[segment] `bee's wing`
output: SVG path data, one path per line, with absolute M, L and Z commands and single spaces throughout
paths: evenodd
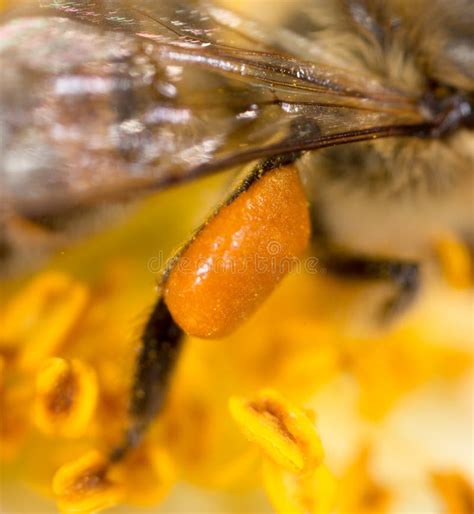
M 392 135 L 412 135 L 425 123 L 414 100 L 381 84 L 372 78 L 352 76 L 334 67 L 299 61 L 290 55 L 277 54 L 250 36 L 228 27 L 211 8 L 187 2 L 144 0 L 137 4 L 125 1 L 68 1 L 41 2 L 51 17 L 21 19 L 3 28 L 4 37 L 10 38 L 0 51 L 0 58 L 15 62 L 3 82 L 0 100 L 3 113 L 0 120 L 4 150 L 0 163 L 7 203 L 20 213 L 35 216 L 58 213 L 76 206 L 98 203 L 162 187 L 213 171 L 270 156 Z

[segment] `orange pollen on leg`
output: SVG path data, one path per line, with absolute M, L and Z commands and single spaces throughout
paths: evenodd
M 291 165 L 268 172 L 228 205 L 224 206 L 207 224 L 181 255 L 168 277 L 165 290 L 165 300 L 175 321 L 189 334 L 200 337 L 219 337 L 229 334 L 255 311 L 287 273 L 291 271 L 306 247 L 310 236 L 310 223 L 307 202 L 296 168 Z

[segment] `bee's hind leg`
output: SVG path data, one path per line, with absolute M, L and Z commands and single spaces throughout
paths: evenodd
M 141 347 L 136 362 L 136 368 L 131 393 L 129 411 L 130 420 L 123 444 L 114 449 L 110 456 L 111 461 L 116 461 L 121 459 L 129 449 L 136 447 L 140 442 L 146 430 L 155 417 L 163 407 L 169 387 L 170 379 L 179 355 L 183 339 L 183 332 L 173 319 L 163 299 L 161 297 L 155 305 L 141 334 Z
M 382 281 L 392 283 L 396 289 L 394 294 L 382 304 L 377 313 L 378 320 L 382 323 L 388 322 L 404 312 L 414 301 L 420 288 L 420 265 L 416 262 L 407 260 L 375 257 L 364 255 L 353 255 L 346 253 L 330 253 L 323 258 L 324 266 L 328 272 L 342 277 L 352 279 Z
M 299 255 L 309 240 L 310 227 L 306 198 L 294 162 L 301 155 L 296 153 L 268 159 L 243 170 L 242 177 L 232 189 L 228 197 L 169 262 L 161 282 L 165 297 L 158 300 L 143 331 L 130 402 L 130 422 L 122 445 L 117 447 L 110 456 L 111 461 L 118 461 L 132 448 L 138 445 L 151 422 L 162 409 L 168 390 L 170 378 L 178 357 L 184 334 L 182 327 L 188 333 L 198 337 L 217 337 L 225 335 L 236 328 L 235 323 L 251 314 L 257 296 L 265 297 L 284 275 L 272 272 L 276 258 L 285 260 L 285 255 Z M 219 265 L 206 277 L 204 288 L 193 288 L 188 285 L 202 279 L 201 262 L 202 256 Z M 197 247 L 196 257 L 187 255 L 187 266 L 175 266 L 184 252 Z M 222 234 L 225 240 L 233 241 L 236 232 L 239 236 L 239 245 L 226 246 L 221 244 Z M 248 295 L 241 294 L 240 303 L 234 301 L 234 288 Z M 235 317 L 235 303 L 239 304 L 240 316 Z M 268 252 L 270 245 L 277 248 L 278 254 Z M 268 263 L 266 272 L 259 269 L 263 262 Z M 287 240 L 283 235 L 289 230 L 293 237 Z M 281 213 L 280 218 L 273 215 L 274 209 Z M 278 241 L 275 234 L 283 234 Z M 209 309 L 216 315 L 208 316 Z M 183 283 L 186 294 L 182 295 Z M 220 266 L 224 261 L 228 266 Z

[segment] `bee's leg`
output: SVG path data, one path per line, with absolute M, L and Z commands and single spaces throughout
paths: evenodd
M 385 281 L 391 283 L 396 287 L 396 292 L 381 307 L 378 313 L 379 321 L 384 322 L 389 321 L 406 310 L 414 300 L 419 290 L 420 284 L 420 267 L 417 262 L 406 260 L 386 258 L 381 258 L 363 255 L 355 255 L 334 253 L 326 256 L 323 260 L 324 265 L 328 272 L 350 279 Z
M 113 451 L 111 455 L 112 462 L 118 460 L 130 449 L 138 445 L 145 431 L 162 408 L 168 391 L 170 378 L 178 358 L 183 339 L 183 332 L 173 319 L 163 299 L 161 297 L 156 304 L 144 328 L 141 338 L 141 347 L 136 363 L 136 369 L 131 394 L 129 411 L 130 420 L 124 443 Z
M 111 461 L 119 460 L 129 449 L 138 445 L 146 429 L 161 409 L 166 397 L 169 380 L 177 359 L 184 332 L 197 337 L 221 337 L 230 333 L 255 310 L 290 270 L 295 258 L 303 252 L 309 241 L 310 225 L 307 201 L 294 161 L 300 156 L 296 154 L 274 157 L 247 170 L 222 204 L 169 262 L 161 283 L 163 293 L 145 327 L 131 396 L 130 423 L 123 443 L 111 455 Z

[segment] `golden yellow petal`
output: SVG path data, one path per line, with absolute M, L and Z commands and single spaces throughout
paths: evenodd
M 248 439 L 258 444 L 262 451 L 277 463 L 289 471 L 300 472 L 311 470 L 321 463 L 324 455 L 321 441 L 312 422 L 308 417 L 305 412 L 286 400 L 275 391 L 267 389 L 260 392 L 253 398 L 232 397 L 229 402 L 230 413 Z

